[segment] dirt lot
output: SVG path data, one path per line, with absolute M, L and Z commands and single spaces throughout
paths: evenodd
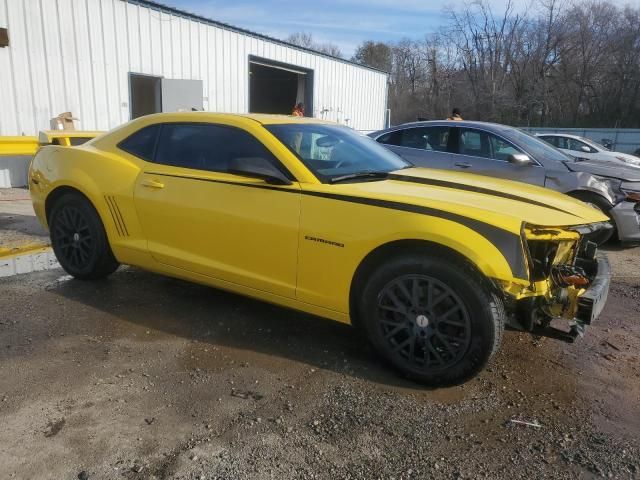
M 242 298 L 238 296 L 128 268 L 122 269 L 105 282 L 87 283 L 70 280 L 60 269 L 0 280 L 0 478 L 104 479 L 201 478 L 211 479 L 364 478 L 640 478 L 640 279 L 638 273 L 640 250 L 613 250 L 610 255 L 617 276 L 603 318 L 574 346 L 508 331 L 502 351 L 485 372 L 465 386 L 430 391 L 396 377 L 349 327 Z M 515 424 L 512 419 L 535 423 L 541 427 Z
M 28 190 L 20 188 L 0 188 L 0 252 L 4 249 L 9 249 L 26 245 L 43 244 L 49 244 L 48 234 L 39 223 L 35 215 Z

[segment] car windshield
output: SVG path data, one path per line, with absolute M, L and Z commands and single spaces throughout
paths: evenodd
M 413 166 L 394 153 L 388 150 L 370 138 L 348 127 L 334 125 L 293 123 L 269 125 L 264 127 L 286 146 L 322 181 L 327 182 L 347 180 L 352 181 L 358 180 L 362 181 L 384 178 L 383 174 Z
M 513 128 L 515 129 L 509 129 L 505 132 L 508 139 L 511 139 L 518 144 L 528 153 L 534 157 L 534 159 L 542 159 L 554 161 L 565 162 L 569 161 L 573 162 L 574 158 L 559 150 L 543 140 L 520 130 Z

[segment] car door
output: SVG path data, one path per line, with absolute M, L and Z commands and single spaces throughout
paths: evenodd
M 419 126 L 396 130 L 378 137 L 377 141 L 382 144 L 416 166 L 421 167 L 444 169 L 451 169 L 452 158 L 450 146 L 450 126 Z
M 255 137 L 243 129 L 225 125 L 202 123 L 168 123 L 160 126 L 153 161 L 146 163 L 135 184 L 135 204 L 142 228 L 147 239 L 149 251 L 159 263 L 282 296 L 295 297 L 295 289 L 300 202 L 299 184 L 273 186 L 260 179 L 233 174 L 229 170 L 229 163 L 235 158 L 265 158 L 279 169 L 284 168 L 270 151 Z
M 545 169 L 533 158 L 531 163 L 524 165 L 510 162 L 509 157 L 513 154 L 525 154 L 527 153 L 504 138 L 493 133 L 480 129 L 465 127 L 456 127 L 458 139 L 457 144 L 458 149 L 454 156 L 453 166 L 459 170 L 498 178 L 502 178 L 540 185 L 544 185 L 545 179 Z

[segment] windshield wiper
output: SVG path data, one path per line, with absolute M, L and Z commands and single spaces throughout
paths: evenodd
M 366 178 L 376 178 L 383 179 L 388 177 L 389 172 L 381 171 L 363 171 L 359 172 L 356 172 L 339 176 L 333 177 L 328 181 L 333 184 L 339 182 L 353 179 Z

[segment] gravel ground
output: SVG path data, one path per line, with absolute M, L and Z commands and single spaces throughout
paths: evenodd
M 429 390 L 398 378 L 351 328 L 227 293 L 125 267 L 104 282 L 75 282 L 58 270 L 0 279 L 0 478 L 105 479 L 244 479 L 585 478 L 640 478 L 640 358 L 640 280 L 637 276 L 640 249 L 611 249 L 610 256 L 617 275 L 603 317 L 573 346 L 507 331 L 502 350 L 482 375 L 461 387 Z

